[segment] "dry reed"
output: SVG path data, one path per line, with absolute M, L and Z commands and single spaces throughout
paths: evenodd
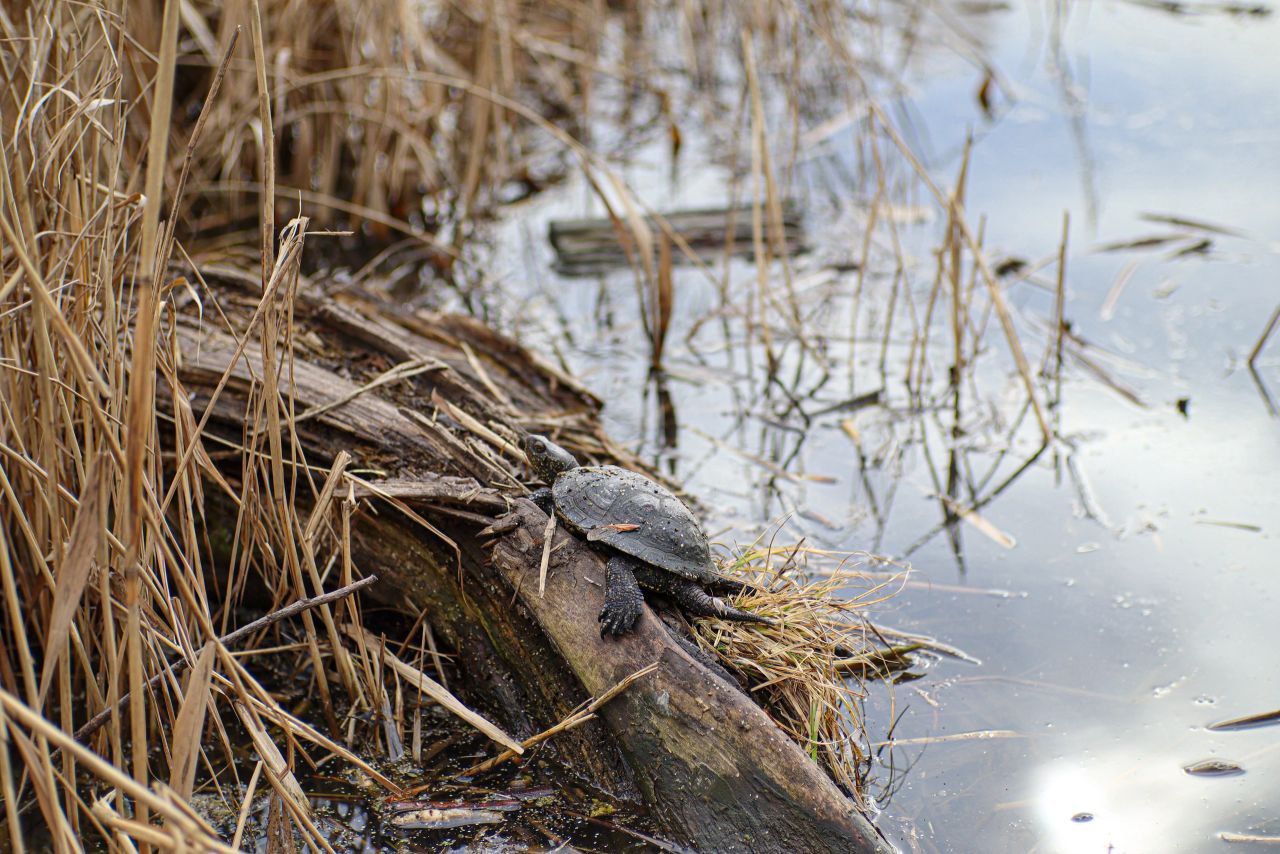
M 292 369 L 292 302 L 311 220 L 289 205 L 305 193 L 321 221 L 345 214 L 402 231 L 454 257 L 472 219 L 492 208 L 497 190 L 527 170 L 513 114 L 501 105 L 533 77 L 568 84 L 579 65 L 552 57 L 554 45 L 588 47 L 595 34 L 588 22 L 532 13 L 514 26 L 500 20 L 509 5 L 496 2 L 421 18 L 409 3 L 396 4 L 391 19 L 356 1 L 317 5 L 261 0 L 221 4 L 172 0 L 69 4 L 47 0 L 0 9 L 0 455 L 0 796 L 11 849 L 25 851 L 39 825 L 56 851 L 80 850 L 91 837 L 111 847 L 226 848 L 186 805 L 201 769 L 238 776 L 233 733 L 246 734 L 259 760 L 240 807 L 239 840 L 254 788 L 270 790 L 283 825 L 316 849 L 329 849 L 294 770 L 306 742 L 333 754 L 393 793 L 397 786 L 349 749 L 284 709 L 229 645 L 235 638 L 236 606 L 256 578 L 275 594 L 273 611 L 298 621 L 327 730 L 337 734 L 348 708 L 388 711 L 389 685 L 404 679 L 515 750 L 520 746 L 452 697 L 446 689 L 349 628 L 361 620 L 354 596 L 335 609 L 322 594 L 334 559 L 352 586 L 349 512 L 338 504 L 351 485 L 342 455 L 322 478 L 308 465 L 291 400 L 278 391 Z M 245 410 L 238 473 L 229 478 L 206 449 L 208 419 L 228 377 L 199 418 L 179 377 L 180 353 L 171 321 L 178 303 L 201 300 L 199 283 L 172 274 L 171 262 L 234 243 L 245 258 L 261 257 L 260 297 L 238 343 L 262 348 L 264 370 Z M 234 530 L 210 531 L 203 510 L 211 489 L 236 508 Z M 581 106 L 576 85 L 548 86 L 542 93 L 568 115 Z M 452 222 L 456 238 L 444 243 L 423 230 Z M 236 239 L 237 230 L 257 219 L 260 241 Z

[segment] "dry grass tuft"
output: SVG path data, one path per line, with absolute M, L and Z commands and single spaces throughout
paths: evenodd
M 701 620 L 694 624 L 695 638 L 719 660 L 743 676 L 760 703 L 783 729 L 850 792 L 859 792 L 868 767 L 869 752 L 861 710 L 863 679 L 882 678 L 911 664 L 906 654 L 919 645 L 891 646 L 867 621 L 865 611 L 897 592 L 904 578 L 873 578 L 860 571 L 857 556 L 838 557 L 800 547 L 750 549 L 737 557 L 725 572 L 754 586 L 758 591 L 734 599 L 736 605 L 776 621 L 774 627 L 719 620 Z M 837 563 L 836 567 L 820 574 L 810 574 L 810 566 Z

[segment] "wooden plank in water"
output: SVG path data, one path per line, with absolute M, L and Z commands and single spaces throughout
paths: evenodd
M 647 217 L 646 222 L 656 237 L 665 232 L 659 221 L 659 215 L 703 259 L 720 256 L 726 249 L 735 254 L 751 255 L 754 251 L 752 208 L 746 205 L 732 208 L 709 208 L 681 210 Z M 614 223 L 610 218 L 585 218 L 552 221 L 549 227 L 549 239 L 557 255 L 556 265 L 559 272 L 574 275 L 590 274 L 629 264 L 629 259 Z M 782 205 L 783 242 L 788 255 L 804 251 L 803 219 L 799 206 L 792 200 Z M 773 225 L 765 219 L 766 241 Z M 682 252 L 675 251 L 672 259 L 681 260 Z M 629 235 L 623 235 L 622 240 L 629 240 Z

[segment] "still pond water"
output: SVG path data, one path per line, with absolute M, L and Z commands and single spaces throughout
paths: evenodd
M 956 175 L 966 132 L 975 133 L 966 204 L 973 220 L 984 214 L 987 252 L 1036 262 L 1057 253 L 1064 210 L 1071 216 L 1065 316 L 1106 379 L 1069 360 L 1054 417 L 1061 441 L 1022 470 L 980 513 L 988 524 L 945 531 L 931 468 L 946 474 L 945 418 L 913 413 L 900 382 L 909 337 L 880 348 L 889 280 L 869 275 L 852 358 L 846 318 L 856 273 L 823 271 L 821 254 L 796 260 L 797 286 L 831 317 L 826 356 L 843 369 L 810 396 L 809 413 L 883 386 L 881 405 L 798 418 L 778 394 L 764 398 L 759 365 L 748 366 L 739 323 L 700 273 L 681 270 L 666 366 L 667 417 L 650 381 L 630 273 L 583 278 L 556 275 L 545 231 L 549 219 L 602 214 L 583 187 L 572 183 L 532 200 L 511 219 L 500 259 L 517 300 L 495 316 L 532 346 L 553 350 L 604 400 L 610 430 L 676 477 L 702 502 L 721 543 L 746 543 L 781 524 L 780 540 L 905 558 L 914 569 L 906 589 L 871 615 L 877 622 L 937 637 L 980 661 L 928 660 L 918 681 L 870 688 L 867 709 L 871 740 L 898 739 L 872 774 L 885 830 L 906 851 L 1152 852 L 1249 850 L 1220 833 L 1280 835 L 1280 726 L 1215 733 L 1212 722 L 1280 708 L 1280 427 L 1264 394 L 1280 395 L 1280 334 L 1257 362 L 1259 383 L 1243 363 L 1280 298 L 1280 20 L 1275 16 L 1191 3 L 1176 11 L 1132 2 L 1075 3 L 1066 14 L 1031 0 L 1028 5 L 960 6 L 950 10 L 999 75 L 994 117 L 984 116 L 975 96 L 983 74 L 950 53 L 912 61 L 893 114 L 936 176 Z M 986 390 L 970 395 L 958 465 L 980 499 L 1017 471 L 1039 443 L 993 319 L 976 367 Z M 838 175 L 854 169 L 850 130 L 834 129 L 801 153 L 796 186 L 819 245 L 857 245 L 858 198 L 843 198 Z M 702 145 L 687 145 L 675 178 L 662 148 L 646 149 L 622 170 L 647 204 L 661 211 L 724 202 L 727 177 Z M 1037 365 L 1052 312 L 1052 290 L 1022 282 L 1008 292 L 1024 342 Z M 908 276 L 917 312 L 927 298 L 933 264 L 921 242 Z M 1103 250 L 1110 243 L 1174 231 L 1188 236 L 1147 249 Z M 1236 763 L 1245 773 L 1202 777 L 1183 769 L 1206 759 Z M 1154 213 L 1223 226 L 1230 235 L 1142 218 Z M 940 223 L 903 220 L 937 242 Z M 935 319 L 937 340 L 945 345 L 948 328 Z M 739 283 L 756 274 L 735 262 Z

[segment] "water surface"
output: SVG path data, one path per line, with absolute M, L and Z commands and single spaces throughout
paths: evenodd
M 882 405 L 803 417 L 785 393 L 762 382 L 760 341 L 742 323 L 755 268 L 736 260 L 728 306 L 705 275 L 681 269 L 663 382 L 650 382 L 631 273 L 584 278 L 556 275 L 544 231 L 550 218 L 602 214 L 583 187 L 571 183 L 524 206 L 509 224 L 500 270 L 514 299 L 493 313 L 530 344 L 557 354 L 606 400 L 609 429 L 678 478 L 704 504 L 720 541 L 742 543 L 781 524 L 783 539 L 907 558 L 912 582 L 872 618 L 943 639 L 980 660 L 930 659 L 919 680 L 872 690 L 867 710 L 872 739 L 907 742 L 881 753 L 873 776 L 886 830 L 907 851 L 1151 852 L 1224 850 L 1220 832 L 1280 834 L 1280 728 L 1210 732 L 1213 721 L 1280 708 L 1280 489 L 1280 428 L 1263 391 L 1280 394 L 1280 337 L 1259 360 L 1257 380 L 1243 362 L 1280 296 L 1277 244 L 1280 174 L 1280 25 L 1274 16 L 1187 5 L 1187 15 L 1126 2 L 1073 5 L 1068 17 L 1032 0 L 1010 7 L 950 6 L 938 10 L 965 32 L 997 72 L 993 117 L 984 116 L 975 96 L 984 73 L 955 53 L 931 51 L 909 59 L 893 113 L 935 176 L 956 174 L 966 132 L 975 134 L 966 199 L 972 221 L 984 217 L 988 256 L 1040 262 L 1057 252 L 1064 211 L 1071 213 L 1066 318 L 1108 380 L 1069 359 L 1052 417 L 1060 440 L 1019 472 L 1041 443 L 994 319 L 984 336 L 956 447 L 962 501 L 981 505 L 987 531 L 962 523 L 946 529 L 936 479 L 947 474 L 950 416 L 932 405 L 922 413 L 902 384 L 910 337 L 901 296 L 888 344 L 882 338 L 892 277 L 868 274 L 856 322 L 850 318 L 857 273 L 824 268 L 824 261 L 856 250 L 866 203 L 857 181 L 852 129 L 832 133 L 802 153 L 796 180 L 819 251 L 794 263 L 800 302 L 825 341 L 829 378 L 779 332 L 786 370 L 810 413 L 863 392 L 883 388 Z M 648 205 L 667 210 L 724 201 L 730 182 L 714 148 L 685 126 L 687 144 L 674 178 L 663 146 L 645 147 L 621 169 Z M 1037 368 L 1048 344 L 1053 288 L 1024 282 L 1007 286 L 1026 349 Z M 941 231 L 936 213 L 916 222 L 903 210 L 913 310 L 921 311 L 931 283 L 929 251 Z M 1182 231 L 1187 238 L 1145 250 L 1099 251 L 1106 243 Z M 1183 768 L 1209 758 L 1239 763 L 1244 775 L 1198 777 Z M 1232 235 L 1151 222 L 1150 212 L 1225 226 Z M 943 359 L 927 400 L 946 402 Z M 969 733 L 998 733 L 1000 737 L 932 741 Z M 931 334 L 948 341 L 941 310 Z

